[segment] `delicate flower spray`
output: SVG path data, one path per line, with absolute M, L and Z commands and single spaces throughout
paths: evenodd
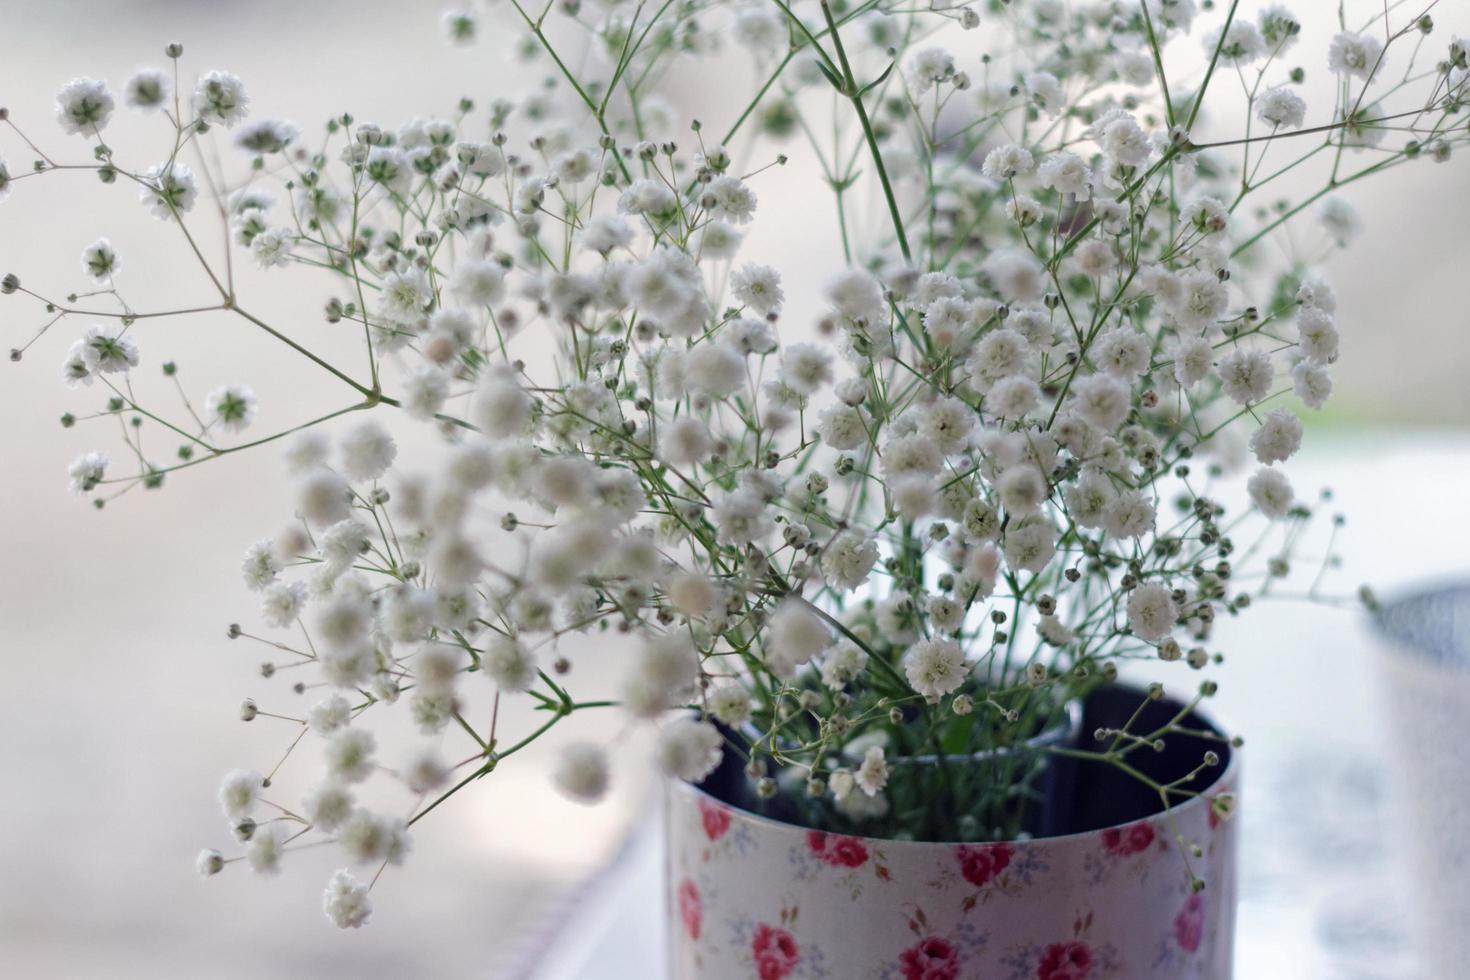
M 597 712 L 613 737 L 633 725 L 658 725 L 657 765 L 691 781 L 736 754 L 756 797 L 783 802 L 814 828 L 943 841 L 1009 839 L 1022 830 L 1043 754 L 1009 751 L 1064 723 L 1066 705 L 1135 661 L 1164 661 L 1165 684 L 1213 694 L 1214 681 L 1168 680 L 1220 656 L 1208 651 L 1213 619 L 1238 614 L 1290 573 L 1311 511 L 1280 469 L 1303 440 L 1299 411 L 1319 408 L 1331 393 L 1339 314 L 1330 288 L 1311 271 L 1357 220 L 1333 191 L 1398 165 L 1445 160 L 1468 138 L 1466 42 L 1435 45 L 1429 17 L 1371 11 L 1323 52 L 1294 51 L 1300 25 L 1278 4 L 1253 19 L 1232 3 L 1198 15 L 1193 0 L 984 6 L 853 3 L 558 4 L 536 15 L 511 3 L 523 51 L 549 85 L 519 103 L 463 101 L 451 119 L 418 119 L 391 130 L 342 114 L 308 140 L 295 125 L 261 118 L 238 77 L 215 70 L 181 85 L 178 45 L 169 70 L 70 83 L 57 96 L 68 152 L 53 157 L 5 121 L 36 159 L 23 172 L 0 165 L 0 193 L 63 168 L 133 189 L 219 298 L 205 307 L 269 335 L 343 394 L 339 410 L 263 434 L 242 384 L 196 392 L 148 347 L 149 323 L 201 309 L 133 310 L 118 289 L 135 261 L 103 237 L 80 257 L 88 289 L 63 299 L 38 296 L 8 274 L 0 289 L 46 305 L 40 336 L 59 324 L 80 336 L 61 361 L 63 381 L 101 404 L 63 424 L 122 424 L 124 445 L 72 465 L 70 487 L 100 506 L 135 487 L 157 488 L 189 467 L 267 443 L 283 447 L 295 482 L 293 520 L 251 548 L 241 566 L 273 633 L 232 625 L 230 636 L 267 644 L 282 703 L 245 702 L 241 718 L 293 729 L 283 764 L 311 757 L 320 778 L 303 799 L 279 798 L 268 771 L 233 770 L 220 786 L 233 852 L 205 851 L 198 869 L 273 872 L 295 849 L 328 842 L 355 866 L 330 879 L 325 914 L 343 928 L 370 918 L 369 889 L 409 853 L 409 833 L 444 803 L 574 714 Z M 833 239 L 849 269 L 824 287 L 743 254 L 742 240 L 787 154 L 812 154 L 835 194 Z M 307 337 L 261 316 L 199 245 L 212 195 L 228 223 L 228 248 L 262 266 L 315 269 L 331 295 L 325 319 L 361 339 L 361 357 L 333 363 Z M 682 117 L 657 93 L 674 62 L 746 58 L 756 66 L 755 95 L 718 136 Z M 577 666 L 558 649 L 563 636 L 608 631 L 628 652 L 627 667 L 610 695 L 580 691 Z M 549 775 L 569 798 L 592 803 L 610 786 L 605 740 L 568 742 Z M 1128 760 L 1179 730 L 1090 732 L 1045 749 L 1135 772 Z M 396 442 L 376 419 L 392 411 L 420 420 L 443 449 L 426 472 L 398 468 Z M 105 139 L 130 111 L 166 127 L 157 160 L 120 160 Z M 1233 139 L 1196 142 L 1210 94 L 1241 86 L 1248 108 Z M 373 733 L 386 712 L 410 715 L 426 744 L 403 759 Z M 204 164 L 199 144 L 231 138 L 246 162 L 243 182 Z M 1275 196 L 1277 178 L 1318 166 L 1323 189 L 1291 202 Z M 541 723 L 524 732 L 501 731 L 499 706 L 510 698 L 536 705 Z M 814 328 L 782 318 L 789 296 L 825 296 L 826 312 Z M 1332 73 L 1334 105 L 1311 105 L 1297 93 L 1303 73 Z M 360 801 L 364 784 L 397 781 L 407 803 L 384 811 Z M 149 401 L 136 375 L 162 369 L 174 407 Z M 1199 20 L 1204 67 L 1170 70 Z M 444 26 L 455 43 L 472 43 L 480 15 L 460 10 Z M 1238 506 L 1222 476 L 1243 463 L 1251 470 Z M 1272 234 L 1314 210 L 1320 233 Z M 1149 784 L 1176 803 L 1204 783 Z

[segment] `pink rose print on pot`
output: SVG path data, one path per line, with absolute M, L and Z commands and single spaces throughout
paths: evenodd
M 999 875 L 1007 868 L 1014 854 L 1014 847 L 1007 843 L 982 845 L 957 845 L 955 854 L 962 875 L 965 880 L 978 887 L 982 887 Z
M 759 980 L 782 980 L 790 974 L 797 964 L 799 954 L 797 944 L 793 936 L 785 930 L 762 922 L 756 929 L 752 942 L 752 951 Z
M 856 838 L 830 834 L 815 830 L 809 832 L 807 836 L 808 847 L 812 854 L 827 864 L 838 867 L 854 868 L 862 866 L 868 860 L 869 854 L 867 847 L 862 841 Z
M 680 917 L 686 932 L 691 940 L 698 940 L 701 932 L 702 916 L 702 901 L 698 887 L 690 879 L 684 879 L 679 886 L 677 898 Z
M 729 811 L 723 807 L 718 806 L 702 799 L 697 803 L 705 836 L 712 842 L 719 840 L 729 829 L 731 822 L 731 817 Z
M 1206 904 L 1203 894 L 1195 893 L 1190 895 L 1174 920 L 1173 927 L 1176 940 L 1181 948 L 1190 953 L 1196 952 L 1200 946 L 1203 935 L 1206 915 Z
M 1086 943 L 1077 941 L 1050 944 L 1044 951 L 1037 972 L 1037 980 L 1088 980 L 1091 974 L 1094 960 L 1091 950 Z
M 946 939 L 930 935 L 902 953 L 899 962 L 903 980 L 956 980 L 959 976 L 959 956 L 956 947 Z
M 1120 828 L 1109 828 L 1103 832 L 1103 846 L 1108 852 L 1121 857 L 1136 855 L 1148 849 L 1155 839 L 1155 832 L 1151 824 L 1145 820 Z

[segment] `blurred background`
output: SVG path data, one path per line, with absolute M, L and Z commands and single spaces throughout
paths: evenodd
M 227 623 L 254 618 L 256 600 L 241 587 L 236 557 L 290 516 L 283 469 L 273 448 L 229 457 L 174 475 L 163 493 L 131 492 L 99 513 L 66 492 L 65 467 L 81 451 L 120 448 L 115 431 L 57 423 L 103 398 L 66 390 L 57 369 L 80 324 L 64 324 L 5 370 L 0 399 L 4 507 L 0 507 L 0 759 L 0 947 L 8 976 L 527 976 L 558 930 L 577 929 L 592 947 L 610 894 L 638 924 L 622 941 L 627 962 L 657 962 L 658 890 L 590 878 L 619 856 L 644 879 L 656 854 L 643 843 L 625 852 L 629 831 L 651 824 L 660 798 L 635 740 L 620 757 L 615 795 L 602 808 L 578 808 L 554 794 L 535 751 L 473 787 L 422 825 L 411 860 L 375 888 L 375 922 L 344 934 L 322 919 L 319 892 L 336 858 L 308 852 L 273 879 L 234 874 L 202 882 L 192 868 L 200 847 L 228 845 L 214 792 L 223 771 L 236 766 L 269 769 L 284 744 L 283 727 L 235 720 L 243 697 L 280 702 L 281 688 L 258 677 L 262 650 L 225 637 Z M 1384 799 L 1382 729 L 1361 613 L 1302 604 L 1270 604 L 1222 630 L 1221 714 L 1248 737 L 1244 816 L 1248 843 L 1239 976 L 1401 977 L 1407 955 Z M 1459 514 L 1470 491 L 1470 307 L 1465 302 L 1470 161 L 1408 166 L 1344 191 L 1368 230 L 1354 248 L 1322 266 L 1337 289 L 1344 351 L 1329 408 L 1310 417 L 1306 449 L 1290 470 L 1300 495 L 1331 485 L 1345 514 L 1345 565 L 1328 580 L 1343 595 L 1367 580 L 1385 590 L 1465 570 L 1467 535 L 1456 526 L 1404 535 L 1403 515 Z M 462 95 L 484 104 L 536 86 L 547 68 L 511 60 L 512 35 L 490 30 L 468 49 L 446 43 L 438 3 L 397 0 L 106 0 L 2 1 L 1 105 L 54 158 L 81 160 L 84 141 L 58 133 L 53 94 L 75 74 L 121 82 L 139 66 L 165 66 L 164 43 L 183 42 L 185 78 L 219 67 L 245 79 L 254 118 L 289 118 L 311 136 L 334 113 L 394 126 L 417 116 L 449 116 Z M 84 173 L 21 181 L 0 208 L 0 268 L 46 296 L 80 288 L 80 249 L 105 233 L 123 256 L 119 287 L 137 310 L 210 303 L 210 288 L 170 227 L 147 216 L 130 187 L 102 185 Z M 260 433 L 342 406 L 308 365 L 283 364 L 276 344 L 222 313 L 152 321 L 137 332 L 149 381 L 167 356 L 193 393 L 240 380 L 257 391 Z M 826 274 L 841 266 L 834 220 L 808 192 L 817 167 L 802 143 L 791 142 L 789 168 L 758 188 L 763 213 L 741 254 L 788 270 L 789 323 L 812 318 Z M 239 270 L 241 303 L 319 351 L 355 352 L 355 339 L 320 314 L 332 285 L 306 272 Z M 745 58 L 730 58 L 727 72 L 676 73 L 678 106 L 722 131 L 756 84 Z M 1335 25 L 1324 4 L 1300 2 L 1305 36 L 1287 61 L 1308 67 L 1308 106 L 1331 104 L 1323 52 Z M 166 123 L 120 109 L 107 136 L 121 158 L 143 166 L 166 154 Z M 44 321 L 38 303 L 15 295 L 0 300 L 4 347 L 20 346 Z M 1437 39 L 1470 35 L 1470 9 L 1439 9 Z M 33 156 L 12 132 L 0 132 L 0 156 L 22 173 Z M 202 205 L 195 222 L 215 255 L 223 237 Z M 1170 66 L 1199 60 L 1193 39 L 1167 49 Z M 562 976 L 648 976 L 647 972 L 582 971 L 564 957 Z M 1215 138 L 1225 138 L 1230 100 L 1213 101 Z M 618 655 L 584 650 L 594 679 Z M 407 459 L 429 451 L 422 433 L 402 440 Z

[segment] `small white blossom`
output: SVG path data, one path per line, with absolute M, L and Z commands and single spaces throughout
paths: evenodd
M 1167 586 L 1156 582 L 1150 582 L 1139 586 L 1130 594 L 1126 605 L 1129 625 L 1135 635 L 1148 642 L 1157 642 L 1169 634 L 1178 620 L 1178 609 Z
M 903 669 L 910 684 L 915 691 L 933 702 L 959 688 L 967 676 L 967 666 L 957 641 L 945 639 L 940 640 L 926 640 L 913 645 L 905 655 L 903 661 Z
M 553 780 L 560 791 L 573 800 L 584 803 L 595 803 L 606 794 L 610 780 L 608 758 L 602 746 L 587 742 L 579 742 L 567 745 L 563 748 L 553 774 Z
M 77 78 L 66 84 L 57 95 L 57 118 L 64 132 L 70 134 L 95 135 L 107 126 L 115 107 L 115 101 L 103 82 L 86 78 Z
M 1247 489 L 1252 501 L 1260 511 L 1268 517 L 1275 519 L 1283 517 L 1289 512 L 1294 501 L 1293 490 L 1287 478 L 1278 471 L 1269 467 L 1262 467 L 1247 481 Z
M 667 775 L 694 783 L 700 782 L 718 766 L 723 752 L 723 741 L 718 730 L 708 723 L 685 717 L 670 722 L 660 730 L 656 750 L 659 768 Z

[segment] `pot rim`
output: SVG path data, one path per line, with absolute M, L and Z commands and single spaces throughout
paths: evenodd
M 797 834 L 820 833 L 836 837 L 856 839 L 867 844 L 885 847 L 955 847 L 959 846 L 988 847 L 998 844 L 1063 845 L 1094 838 L 1110 830 L 1122 829 L 1143 821 L 1152 821 L 1208 804 L 1214 791 L 1229 781 L 1230 792 L 1239 798 L 1242 747 L 1231 746 L 1227 763 L 1214 779 L 1198 791 L 1197 795 L 1158 812 L 1119 823 L 1064 835 L 1038 836 L 1000 841 L 930 841 L 906 840 L 827 831 L 762 815 L 719 797 L 699 786 L 679 778 L 666 779 L 672 792 L 689 791 L 699 798 L 738 814 L 741 818 L 774 830 Z M 1216 713 L 1212 711 L 1206 719 L 1217 732 L 1223 734 L 1225 730 L 1218 722 Z M 1077 725 L 1081 723 L 1080 701 L 1077 707 Z M 1068 702 L 1068 712 L 1072 710 L 1072 702 Z

